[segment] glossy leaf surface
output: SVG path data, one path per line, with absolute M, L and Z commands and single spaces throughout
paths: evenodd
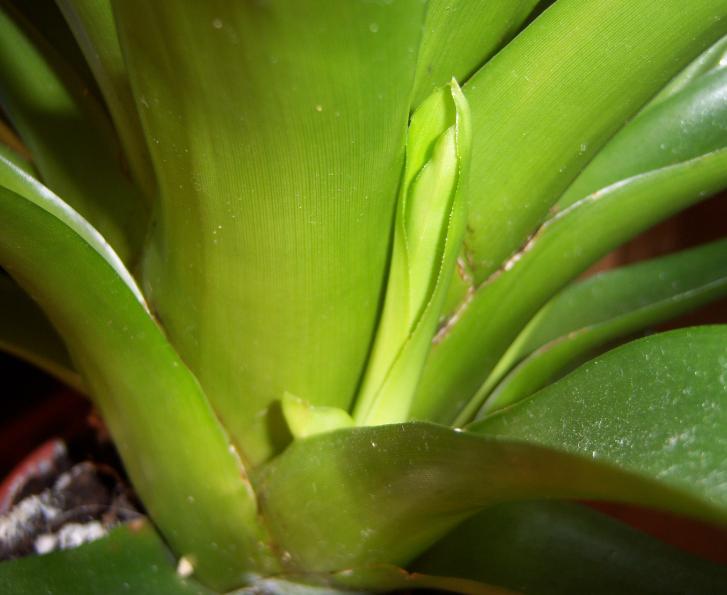
M 232 587 L 240 584 L 246 567 L 265 567 L 265 552 L 258 547 L 264 532 L 257 526 L 255 502 L 245 478 L 245 472 L 198 383 L 174 351 L 146 309 L 127 272 L 125 280 L 119 274 L 123 267 L 89 224 L 49 192 L 35 194 L 30 200 L 0 187 L 0 263 L 39 304 L 65 340 L 76 368 L 80 371 L 115 440 L 127 470 L 142 500 L 176 551 L 193 559 L 197 574 L 214 586 Z
M 502 407 L 531 394 L 559 375 L 561 370 L 591 350 L 612 340 L 677 316 L 727 294 L 727 239 L 697 248 L 597 275 L 563 290 L 540 311 L 520 334 L 500 361 L 478 396 L 487 399 L 480 414 Z M 514 364 L 518 365 L 503 379 L 504 375 Z M 489 397 L 488 392 L 497 385 Z
M 520 252 L 507 262 L 497 274 L 478 288 L 442 328 L 430 355 L 414 404 L 413 417 L 451 423 L 469 403 L 467 416 L 474 416 L 477 406 L 472 399 L 516 336 L 543 304 L 569 281 L 585 270 L 590 264 L 631 237 L 672 214 L 699 201 L 727 185 L 727 150 L 723 149 L 696 159 L 630 178 L 593 193 L 550 218 Z
M 627 344 L 591 361 L 561 380 L 530 397 L 472 425 L 471 431 L 494 437 L 518 440 L 588 457 L 634 473 L 656 478 L 663 484 L 685 493 L 699 494 L 704 500 L 723 507 L 727 501 L 727 468 L 725 426 L 727 422 L 727 325 L 680 330 L 656 335 Z
M 360 380 L 379 312 L 404 151 L 414 73 L 425 8 L 420 0 L 389 3 L 284 0 L 270 3 L 211 1 L 197 2 L 126 0 L 114 3 L 121 43 L 160 186 L 161 204 L 145 269 L 145 288 L 170 337 L 201 382 L 224 423 L 249 460 L 259 462 L 275 452 L 268 407 L 287 391 L 315 405 L 349 408 Z
M 720 592 L 727 582 L 727 567 L 692 556 L 582 505 L 559 502 L 538 501 L 498 505 L 481 513 L 462 524 L 411 566 L 417 571 L 458 576 L 504 585 L 526 594 L 551 595 L 614 595 L 697 595 Z
M 473 154 L 470 185 L 470 233 L 466 239 L 468 260 L 476 282 L 482 281 L 520 248 L 575 177 L 614 133 L 676 74 L 727 31 L 727 5 L 721 0 L 697 0 L 685 12 L 682 0 L 607 0 L 600 2 L 562 0 L 555 3 L 466 83 L 464 91 L 473 113 Z
M 426 423 L 409 423 L 340 430 L 294 442 L 283 454 L 264 467 L 255 482 L 258 487 L 262 509 L 276 543 L 283 549 L 288 571 L 326 572 L 380 563 L 404 565 L 464 519 L 483 508 L 503 501 L 544 497 L 585 497 L 639 502 L 724 521 L 727 517 L 727 493 L 707 493 L 699 486 L 678 490 L 659 484 L 659 474 L 668 464 L 631 474 L 593 460 L 591 453 L 572 455 L 536 445 L 468 433 Z
M 607 143 L 594 159 L 589 163 L 555 205 L 555 209 L 563 209 L 585 196 L 620 180 L 687 160 L 719 149 L 727 145 L 727 60 L 699 76 L 694 76 L 688 81 L 683 81 L 685 74 L 693 71 L 694 64 L 672 82 L 664 92 L 669 94 L 651 104 Z M 721 40 L 694 63 L 701 65 L 718 50 L 717 54 L 725 54 L 725 40 Z M 675 85 L 682 80 L 678 90 Z

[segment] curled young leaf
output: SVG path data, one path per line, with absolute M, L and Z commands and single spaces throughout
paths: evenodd
M 468 105 L 456 82 L 452 81 L 449 85 L 436 91 L 414 114 L 408 134 L 407 159 L 397 210 L 389 275 L 383 310 L 375 341 L 355 410 L 355 419 L 359 425 L 388 423 L 405 420 L 426 358 L 461 246 L 466 217 L 462 186 L 469 155 L 470 137 Z

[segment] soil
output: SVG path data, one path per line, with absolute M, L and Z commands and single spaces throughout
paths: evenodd
M 68 443 L 59 439 L 48 441 L 26 457 L 0 485 L 0 561 L 62 549 L 68 549 L 102 537 L 115 525 L 135 519 L 142 515 L 141 506 L 125 479 L 120 462 L 102 427 L 97 424 Z

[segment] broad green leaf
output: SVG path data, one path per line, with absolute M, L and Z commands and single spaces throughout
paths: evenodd
M 406 163 L 395 223 L 392 254 L 383 311 L 361 389 L 357 398 L 354 416 L 358 425 L 372 425 L 407 420 L 411 401 L 430 347 L 458 254 L 461 248 L 466 216 L 462 187 L 469 158 L 470 135 L 468 106 L 456 82 L 452 81 L 450 85 L 436 92 L 414 113 L 408 134 Z
M 458 527 L 412 565 L 413 571 L 451 575 L 498 584 L 529 594 L 546 595 L 698 595 L 721 592 L 727 583 L 727 567 L 692 556 L 582 505 L 559 502 L 540 501 L 505 504 L 484 511 Z
M 82 380 L 74 369 L 64 344 L 38 306 L 6 275 L 0 273 L 0 349 L 34 365 L 76 390 L 84 392 Z
M 480 66 L 512 38 L 540 0 L 429 0 L 422 42 L 417 63 L 413 105 L 417 106 L 436 88 L 453 78 L 463 82 Z
M 585 196 L 618 181 L 642 173 L 677 163 L 720 149 L 727 144 L 727 63 L 685 83 L 677 90 L 671 89 L 669 96 L 642 111 L 631 123 L 614 136 L 581 173 L 556 204 L 555 209 L 563 209 Z M 724 50 L 726 40 L 722 40 L 705 54 L 712 57 L 715 48 Z M 703 64 L 705 60 L 703 55 L 695 64 Z
M 576 455 L 517 441 L 483 436 L 426 423 L 412 423 L 344 429 L 295 441 L 285 452 L 262 468 L 254 479 L 263 512 L 275 542 L 282 550 L 287 572 L 328 572 L 382 563 L 405 565 L 463 520 L 483 508 L 502 501 L 552 497 L 595 498 L 630 501 L 677 510 L 682 513 L 727 521 L 727 492 L 706 488 L 689 479 L 701 477 L 696 469 L 675 489 L 657 482 L 661 469 L 628 473 L 592 458 L 592 453 Z M 713 455 L 710 461 L 727 473 L 727 459 Z M 671 422 L 669 431 L 676 431 L 679 421 Z M 704 456 L 719 454 L 713 447 Z
M 567 288 L 550 300 L 528 324 L 498 363 L 472 405 L 478 407 L 477 400 L 487 398 L 480 414 L 495 410 L 531 394 L 558 376 L 563 369 L 583 355 L 607 342 L 677 316 L 727 294 L 727 239 L 686 251 L 597 275 Z M 471 412 L 463 412 L 463 421 L 471 418 Z
M 658 93 L 647 105 L 645 109 L 652 107 L 676 93 L 680 91 L 701 77 L 710 73 L 716 70 L 722 69 L 726 66 L 725 59 L 727 55 L 727 35 L 718 41 L 704 52 L 688 66 L 668 83 L 663 90 Z
M 600 1 L 558 0 L 469 80 L 463 89 L 472 109 L 473 133 L 469 227 L 471 231 L 466 238 L 467 256 L 477 283 L 482 281 L 520 248 L 575 177 L 614 133 L 676 74 L 704 50 L 727 33 L 727 4 L 722 0 L 696 0 L 684 11 L 684 0 L 604 0 Z
M 265 2 L 123 0 L 113 3 L 122 48 L 159 182 L 161 197 L 145 269 L 145 291 L 174 343 L 197 376 L 228 430 L 250 460 L 257 463 L 274 453 L 269 407 L 287 391 L 315 405 L 348 409 L 360 381 L 378 317 L 403 159 L 415 65 L 426 5 L 420 0 L 403 0 L 393 3 L 361 1 L 287 0 Z
M 119 43 L 110 0 L 57 0 L 58 5 L 77 40 L 99 86 L 109 110 L 134 177 L 149 199 L 156 196 L 156 184 L 147 146 L 132 93 Z
M 6 7 L 0 10 L 0 88 L 0 103 L 31 152 L 36 167 L 46 184 L 85 217 L 104 234 L 124 260 L 132 259 L 145 234 L 145 217 L 139 192 L 126 176 L 115 133 L 102 108 L 91 94 L 85 92 L 83 83 L 63 60 L 37 33 L 25 32 L 29 25 L 16 22 L 20 17 L 12 18 Z
M 147 310 L 137 289 L 122 264 L 89 224 L 51 193 L 38 191 L 29 199 L 0 187 L 0 263 L 41 306 L 66 343 L 74 363 L 107 423 L 138 494 L 176 552 L 192 560 L 197 575 L 213 586 L 227 588 L 240 585 L 244 571 L 269 569 L 263 531 L 257 524 L 256 505 L 239 458 L 203 394 L 201 387 L 171 346 Z
M 178 576 L 175 568 L 176 562 L 152 527 L 146 522 L 116 527 L 104 538 L 72 549 L 0 563 L 0 591 L 10 594 L 95 595 L 102 593 L 107 595 L 213 595 L 211 591 L 195 581 Z
M 563 379 L 528 398 L 473 424 L 470 430 L 495 438 L 519 440 L 529 444 L 549 447 L 567 453 L 588 457 L 638 475 L 655 478 L 662 484 L 686 494 L 690 493 L 724 509 L 727 499 L 727 438 L 724 431 L 727 421 L 727 325 L 686 329 L 656 335 L 627 344 L 591 361 Z
M 414 402 L 413 417 L 451 423 L 466 404 L 476 393 L 519 332 L 551 296 L 588 267 L 591 263 L 628 239 L 659 221 L 719 190 L 727 184 L 727 148 L 698 158 L 627 179 L 591 194 L 547 220 L 523 249 L 515 255 L 487 282 L 478 287 L 440 331 L 430 355 Z

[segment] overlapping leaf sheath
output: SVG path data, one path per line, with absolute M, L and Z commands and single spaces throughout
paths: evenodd
M 375 330 L 389 249 L 418 49 L 426 5 L 419 0 L 404 0 L 391 3 L 281 0 L 274 2 L 127 0 L 113 2 L 121 43 L 162 194 L 146 262 L 144 286 L 172 341 L 197 375 L 223 421 L 250 460 L 259 462 L 277 451 L 270 406 L 288 392 L 316 405 L 348 408 L 356 392 Z
M 73 360 L 111 432 L 133 484 L 153 519 L 177 553 L 188 557 L 197 575 L 213 586 L 226 589 L 240 585 L 244 572 L 274 569 L 264 531 L 258 523 L 256 503 L 243 466 L 196 379 L 176 353 L 149 312 L 144 299 L 128 271 L 100 234 L 54 194 L 10 163 L 0 160 L 0 263 L 38 303 L 64 339 Z

